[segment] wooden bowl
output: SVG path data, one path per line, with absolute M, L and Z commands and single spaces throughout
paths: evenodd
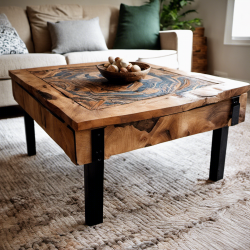
M 144 79 L 147 74 L 148 74 L 151 68 L 148 64 L 143 63 L 139 62 L 131 62 L 131 64 L 140 66 L 141 70 L 142 71 L 136 72 L 128 72 L 124 73 L 116 72 L 109 72 L 105 66 L 104 68 L 104 64 L 100 64 L 96 66 L 102 75 L 104 77 L 110 81 L 114 82 L 117 84 L 121 84 L 133 82 L 135 81 L 139 81 L 140 79 Z

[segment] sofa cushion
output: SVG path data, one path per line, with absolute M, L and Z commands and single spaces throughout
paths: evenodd
M 52 43 L 52 52 L 55 53 L 62 54 L 70 52 L 87 51 L 99 51 L 108 50 L 102 33 L 99 24 L 99 17 L 98 17 L 88 20 L 61 21 L 57 23 L 48 22 L 48 28 L 50 32 Z
M 105 5 L 97 4 L 99 5 L 85 5 L 83 8 L 83 17 L 87 17 L 87 19 L 90 19 L 98 16 L 99 18 L 99 23 L 106 42 L 108 48 L 111 49 L 113 48 L 115 37 L 117 32 L 117 28 L 119 15 L 119 9 L 118 7 Z M 113 3 L 115 2 L 114 0 Z
M 153 50 L 149 50 L 147 51 L 143 51 L 143 53 L 139 53 L 139 56 L 138 61 L 147 63 L 157 65 L 174 69 L 179 69 L 179 67 L 177 51 L 173 50 L 156 50 L 158 51 Z
M 18 104 L 14 99 L 13 95 L 12 88 L 11 80 L 0 80 L 0 107 L 15 105 L 19 105 Z
M 0 6 L 0 13 L 4 13 L 7 17 L 11 24 L 16 30 L 22 40 L 26 45 L 27 48 L 30 53 L 34 52 L 33 41 L 32 43 L 30 27 L 28 19 L 26 13 L 24 9 L 20 7 L 10 6 Z
M 36 53 L 41 53 L 51 51 L 51 40 L 49 32 L 47 26 L 47 22 L 55 22 L 69 20 L 78 20 L 83 18 L 82 12 L 83 14 L 82 6 L 74 4 L 63 5 L 57 4 L 59 5 L 52 5 L 30 6 L 27 7 L 27 12 L 29 19 L 32 31 L 32 35 L 34 43 Z
M 83 52 L 68 53 L 63 55 L 66 57 L 67 64 L 77 64 L 82 63 L 99 62 L 108 61 L 108 57 L 111 56 L 116 57 L 118 56 L 130 61 L 135 61 L 139 58 L 138 57 L 135 53 L 129 53 L 129 51 L 125 50 L 110 50 L 106 51 L 97 51 L 87 52 L 89 51 Z
M 174 50 L 109 50 L 107 51 L 85 52 L 68 53 L 64 55 L 68 64 L 75 64 L 93 62 L 99 62 L 108 61 L 109 56 L 117 57 L 118 56 L 125 59 L 129 61 L 140 61 L 168 67 L 178 69 L 177 52 Z
M 46 52 L 51 50 L 51 40 L 48 31 L 47 26 L 47 22 L 54 22 L 66 20 L 89 19 L 99 17 L 100 27 L 104 36 L 107 46 L 110 50 L 113 46 L 117 29 L 119 13 L 119 8 L 115 6 L 111 6 L 98 4 L 99 5 L 84 5 L 83 7 L 78 5 L 54 5 L 32 6 L 27 6 L 27 13 L 29 17 L 31 25 L 33 38 L 35 45 L 36 52 Z
M 118 28 L 114 46 L 114 49 L 160 49 L 159 36 L 160 25 L 159 18 L 160 0 L 155 0 L 151 2 L 141 6 L 129 6 L 121 3 L 120 10 Z
M 12 70 L 39 67 L 51 66 L 60 65 L 66 65 L 66 61 L 64 56 L 60 55 L 52 54 L 28 54 L 18 55 L 15 54 L 11 55 L 3 55 L 1 56 L 0 65 L 0 79 L 10 79 L 8 70 Z

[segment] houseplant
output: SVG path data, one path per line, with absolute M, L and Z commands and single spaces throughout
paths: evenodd
M 160 15 L 160 30 L 182 29 L 186 29 L 194 31 L 193 43 L 192 64 L 192 72 L 207 73 L 207 40 L 204 36 L 204 28 L 196 28 L 201 26 L 201 18 L 187 19 L 187 15 L 191 13 L 197 13 L 197 11 L 193 9 L 189 9 L 185 10 L 185 6 L 186 7 L 194 2 L 194 0 L 160 0 L 161 4 Z
M 204 36 L 204 28 L 200 28 L 202 19 L 196 18 L 188 20 L 186 16 L 191 13 L 197 13 L 197 11 L 193 9 L 189 9 L 185 10 L 185 6 L 192 4 L 193 0 L 159 0 L 161 4 L 160 11 L 160 30 L 186 29 L 194 31 L 195 30 L 193 39 L 192 72 L 207 73 L 207 40 Z M 149 0 L 151 2 L 158 0 Z
M 189 20 L 186 19 L 186 16 L 191 13 L 197 12 L 193 9 L 189 10 L 182 10 L 188 5 L 195 1 L 193 0 L 172 0 L 168 1 L 164 0 L 158 0 L 161 2 L 160 15 L 160 30 L 181 29 L 185 29 L 194 30 L 196 26 L 201 26 L 201 20 L 200 18 L 196 18 Z M 154 0 L 149 0 L 149 2 L 152 2 L 156 0 Z
M 166 0 L 160 0 L 161 2 L 160 17 L 160 28 L 161 30 L 174 29 L 185 29 L 194 30 L 196 26 L 201 26 L 201 20 L 200 18 L 196 18 L 188 20 L 187 20 L 186 16 L 191 13 L 197 12 L 193 9 L 185 10 L 185 6 L 190 5 L 195 0 L 171 0 L 168 5 L 165 4 Z

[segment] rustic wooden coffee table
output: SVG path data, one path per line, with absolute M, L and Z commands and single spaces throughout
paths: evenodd
M 94 64 L 71 65 L 9 71 L 12 79 L 14 98 L 26 112 L 25 119 L 26 134 L 28 154 L 32 155 L 36 154 L 34 127 L 34 119 L 65 152 L 75 164 L 84 164 L 85 198 L 85 216 L 87 225 L 94 225 L 103 222 L 103 188 L 104 160 L 113 155 L 207 131 L 214 130 L 213 134 L 210 169 L 210 179 L 216 181 L 223 178 L 228 131 L 228 126 L 244 121 L 249 84 L 225 79 L 218 81 L 211 79 L 209 75 L 192 76 L 192 74 L 152 65 L 152 69 L 144 80 L 125 85 L 110 83 L 100 75 Z

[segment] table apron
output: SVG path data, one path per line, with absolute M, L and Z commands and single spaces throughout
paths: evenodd
M 168 141 L 192 135 L 217 129 L 231 125 L 232 105 L 231 97 L 230 99 L 191 110 L 162 117 L 117 125 L 107 126 L 104 130 L 104 137 L 105 159 L 108 159 L 110 156 L 122 153 Z M 91 147 L 86 147 L 86 145 L 90 145 L 91 137 L 90 129 L 83 131 L 76 131 L 76 142 L 77 160 L 78 164 L 83 164 L 91 162 Z M 245 93 L 240 96 L 240 102 L 239 123 L 245 121 L 245 114 L 247 98 L 247 94 Z

